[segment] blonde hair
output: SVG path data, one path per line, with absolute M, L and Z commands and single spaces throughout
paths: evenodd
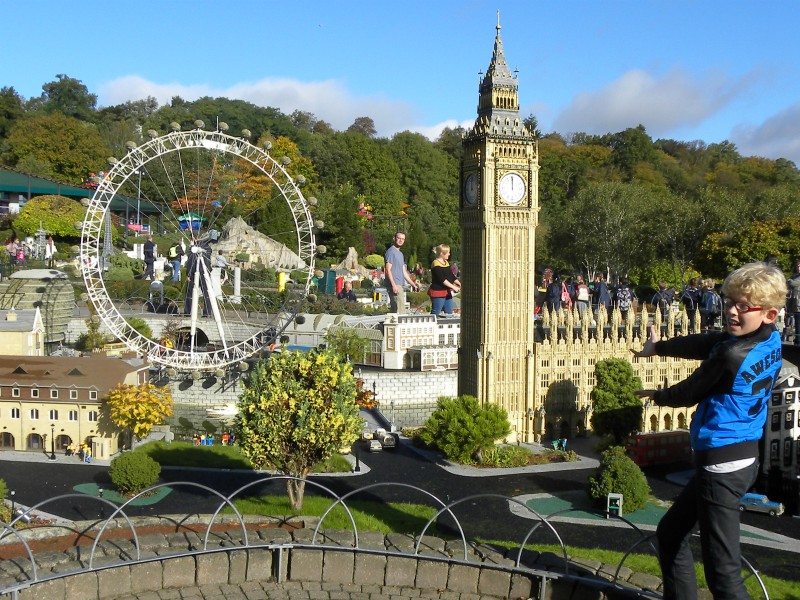
M 442 244 L 434 247 L 432 251 L 437 258 L 443 257 L 443 255 L 450 251 L 450 246 L 446 244 Z
M 785 305 L 787 290 L 787 286 L 785 276 L 778 268 L 763 262 L 755 262 L 746 264 L 729 274 L 723 283 L 721 290 L 723 295 L 737 299 L 742 298 L 755 305 L 759 305 L 765 308 L 775 308 L 779 309 Z

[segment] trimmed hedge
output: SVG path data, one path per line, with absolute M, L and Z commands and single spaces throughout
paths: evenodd
M 146 454 L 134 452 L 125 452 L 112 460 L 109 472 L 110 478 L 120 493 L 124 495 L 133 495 L 155 484 L 159 477 L 161 468 L 158 463 Z

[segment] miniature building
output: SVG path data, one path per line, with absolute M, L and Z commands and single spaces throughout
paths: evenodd
M 107 421 L 101 411 L 102 403 L 111 389 L 120 383 L 137 385 L 148 381 L 148 366 L 139 359 L 129 361 L 97 356 L 75 358 L 62 357 L 0 356 L 0 450 L 62 451 L 71 443 L 89 443 L 96 458 L 107 458 L 118 449 L 118 432 L 115 426 Z
M 33 309 L 40 306 L 45 329 L 45 344 L 49 352 L 66 339 L 66 332 L 72 315 L 75 302 L 74 290 L 65 273 L 50 269 L 29 269 L 15 272 L 0 283 L 0 309 Z
M 538 175 L 538 150 L 533 133 L 527 130 L 519 113 L 518 78 L 506 61 L 498 21 L 492 59 L 479 85 L 478 114 L 473 128 L 467 132 L 462 142 L 463 152 L 460 168 L 460 221 L 462 232 L 462 338 L 458 390 L 486 402 L 499 404 L 507 411 L 514 430 L 525 433 L 525 441 L 533 441 L 532 420 L 527 417 L 537 411 L 534 382 L 536 362 L 533 358 L 536 333 L 535 307 L 535 236 L 539 210 Z
M 800 473 L 800 377 L 795 369 L 787 374 L 785 366 L 773 389 L 767 415 L 767 420 L 765 428 L 765 455 L 762 467 L 762 473 L 766 475 L 770 470 L 779 470 L 784 478 L 795 479 Z
M 23 310 L 0 310 L 0 355 L 39 356 L 43 356 L 45 335 L 43 320 L 39 308 Z

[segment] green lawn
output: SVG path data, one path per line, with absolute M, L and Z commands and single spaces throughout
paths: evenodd
M 408 503 L 387 503 L 353 500 L 348 500 L 347 505 L 351 512 L 359 531 L 377 531 L 385 534 L 395 532 L 412 534 L 419 533 L 428 521 L 437 511 L 435 507 Z M 304 499 L 302 510 L 292 510 L 287 496 L 267 496 L 242 498 L 234 500 L 234 504 L 241 514 L 269 516 L 280 518 L 302 515 L 319 517 L 334 503 L 330 498 L 308 495 Z M 344 508 L 339 504 L 325 519 L 321 527 L 327 529 L 339 529 L 352 530 L 352 525 Z M 438 531 L 433 527 L 429 533 L 435 535 Z M 226 508 L 222 511 L 232 513 L 232 509 Z
M 778 579 L 761 574 L 763 580 L 769 594 L 770 600 L 797 600 L 800 596 L 797 582 Z M 566 546 L 567 555 L 572 559 L 582 559 L 599 561 L 605 564 L 618 565 L 623 557 L 623 553 L 601 549 L 589 549 L 570 546 Z M 642 554 L 630 554 L 626 559 L 624 565 L 636 572 L 647 573 L 661 578 L 660 567 L 655 556 Z M 743 571 L 742 576 L 747 578 L 745 582 L 750 596 L 755 599 L 765 598 L 757 581 L 749 571 Z M 541 553 L 550 552 L 562 556 L 561 546 L 543 544 L 534 546 L 529 545 L 525 548 Z M 702 588 L 706 588 L 706 583 L 702 563 L 695 563 L 695 569 L 698 585 Z M 519 547 L 509 542 L 499 541 L 491 541 L 486 543 L 507 548 L 515 549 Z

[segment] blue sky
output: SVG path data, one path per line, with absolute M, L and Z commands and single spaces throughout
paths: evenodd
M 12 86 L 25 97 L 41 95 L 41 86 L 61 72 L 80 80 L 98 95 L 101 107 L 153 95 L 164 105 L 176 94 L 188 100 L 207 95 L 237 98 L 290 112 L 305 110 L 343 130 L 359 116 L 372 116 L 382 137 L 410 129 L 435 138 L 444 126 L 469 125 L 476 115 L 478 72 L 487 69 L 492 52 L 498 8 L 506 57 L 512 69 L 519 69 L 521 115 L 536 114 L 542 131 L 608 133 L 643 124 L 653 138 L 734 142 L 742 154 L 790 159 L 800 166 L 800 52 L 797 45 L 798 5 L 795 1 L 688 0 L 549 0 L 299 0 L 276 2 L 270 0 L 94 2 L 0 0 L 6 32 L 6 48 L 0 55 L 0 86 Z

